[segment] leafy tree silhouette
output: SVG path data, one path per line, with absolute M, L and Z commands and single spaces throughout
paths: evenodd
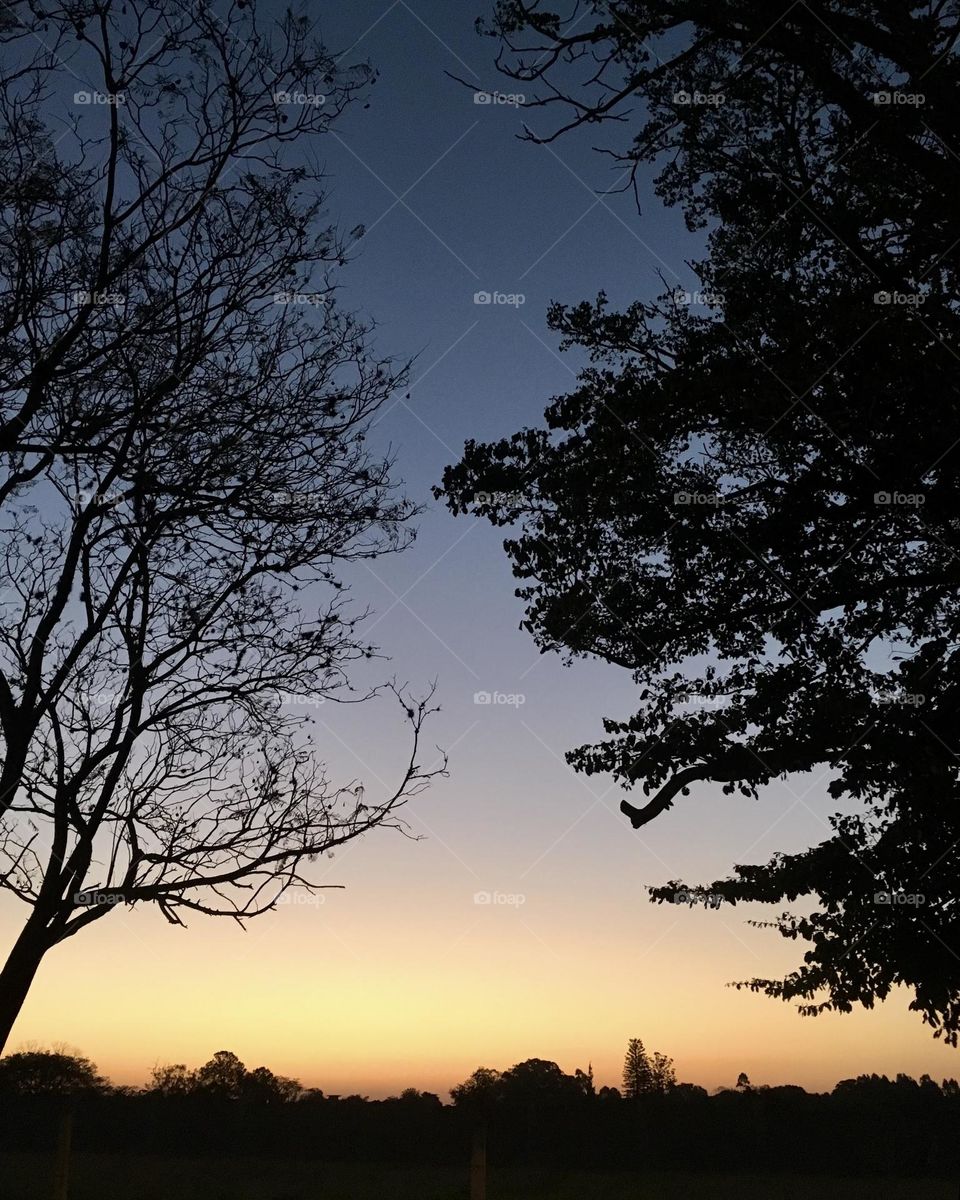
M 276 1075 L 263 1065 L 246 1073 L 242 1083 L 241 1096 L 243 1100 L 256 1104 L 282 1104 L 297 1101 L 301 1096 L 303 1089 L 297 1080 Z
M 750 1087 L 742 1074 L 738 1087 L 721 1088 L 712 1097 L 695 1084 L 680 1083 L 661 1094 L 653 1089 L 624 1104 L 617 1089 L 602 1087 L 595 1103 L 583 1089 L 584 1072 L 568 1075 L 554 1062 L 532 1058 L 501 1072 L 482 1069 L 452 1092 L 456 1103 L 444 1107 L 437 1096 L 410 1088 L 381 1102 L 358 1096 L 324 1098 L 318 1090 L 305 1091 L 262 1066 L 248 1072 L 236 1054 L 221 1050 L 199 1069 L 157 1067 L 148 1088 L 112 1087 L 83 1055 L 64 1047 L 51 1051 L 27 1050 L 0 1060 L 0 1093 L 7 1100 L 0 1129 L 0 1151 L 48 1153 L 51 1117 L 73 1110 L 77 1150 L 113 1154 L 177 1156 L 201 1128 L 206 1149 L 219 1155 L 289 1159 L 291 1154 L 326 1162 L 388 1162 L 461 1164 L 477 1127 L 489 1124 L 491 1149 L 498 1163 L 612 1169 L 683 1167 L 684 1172 L 759 1169 L 775 1172 L 820 1170 L 877 1176 L 946 1176 L 960 1167 L 960 1151 L 955 1134 L 960 1094 L 955 1080 L 871 1075 L 840 1081 L 830 1094 L 811 1094 L 796 1085 Z M 483 1114 L 462 1099 L 486 1090 L 506 1078 Z
M 641 1040 L 637 1038 L 631 1038 L 628 1043 L 623 1069 L 622 1086 L 623 1099 L 635 1100 L 653 1090 L 653 1071 L 649 1057 Z
M 607 772 L 648 799 L 620 805 L 634 829 L 662 819 L 682 796 L 709 807 L 712 788 L 756 799 L 771 781 L 814 771 L 845 806 L 818 846 L 735 868 L 732 876 L 695 889 L 676 880 L 650 890 L 657 903 L 758 901 L 781 907 L 770 924 L 789 940 L 805 943 L 802 961 L 782 979 L 756 978 L 736 984 L 792 1002 L 806 1015 L 872 1005 L 903 984 L 934 1033 L 955 1045 L 960 1027 L 960 734 L 955 717 L 960 689 L 960 385 L 957 372 L 960 235 L 960 90 L 952 6 L 839 0 L 827 6 L 620 0 L 565 17 L 523 0 L 503 0 L 489 32 L 501 39 L 500 67 L 524 84 L 528 107 L 564 116 L 532 140 L 551 141 L 575 126 L 631 127 L 631 138 L 611 150 L 628 183 L 642 165 L 658 163 L 657 192 L 708 239 L 696 286 L 663 277 L 663 293 L 614 312 L 607 299 L 549 309 L 549 325 L 591 359 L 572 393 L 551 400 L 544 425 L 486 445 L 471 441 L 438 490 L 455 513 L 472 511 L 509 530 L 506 545 L 526 608 L 526 626 L 542 649 L 604 659 L 633 673 L 641 691 L 634 715 L 604 721 L 605 739 L 567 754 L 579 772 Z M 799 917 L 782 908 L 810 896 L 813 911 Z
M 480 1113 L 488 1111 L 503 1095 L 503 1089 L 501 1073 L 491 1068 L 481 1067 L 475 1070 L 467 1080 L 451 1089 L 450 1094 L 455 1105 Z
M 676 1073 L 674 1068 L 673 1059 L 659 1052 L 655 1052 L 650 1062 L 651 1087 L 654 1092 L 662 1095 L 674 1088 L 677 1083 Z
M 247 1071 L 242 1061 L 233 1052 L 222 1050 L 216 1052 L 211 1059 L 197 1070 L 196 1077 L 197 1089 L 219 1099 L 239 1100 L 243 1094 Z
M 197 1090 L 196 1072 L 188 1070 L 185 1064 L 158 1064 L 152 1070 L 147 1090 L 165 1098 L 188 1096 Z
M 109 1085 L 91 1061 L 73 1050 L 63 1048 L 54 1050 L 24 1050 L 0 1058 L 0 1094 L 44 1096 L 72 1096 L 96 1094 L 105 1091 Z

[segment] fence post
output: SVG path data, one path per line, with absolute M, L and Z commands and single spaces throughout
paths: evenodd
M 481 1124 L 474 1128 L 471 1159 L 471 1177 L 470 1200 L 486 1200 L 486 1126 Z
M 70 1154 L 71 1146 L 73 1118 L 73 1105 L 69 1102 L 61 1112 L 59 1120 L 52 1200 L 68 1200 Z

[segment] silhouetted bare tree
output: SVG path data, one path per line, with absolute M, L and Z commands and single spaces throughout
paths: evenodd
M 266 912 L 290 886 L 313 886 L 303 870 L 316 856 L 377 826 L 397 823 L 396 808 L 435 774 L 418 763 L 417 747 L 430 701 L 400 698 L 414 745 L 395 785 L 377 796 L 352 781 L 330 784 L 305 727 L 304 704 L 365 698 L 348 680 L 351 663 L 371 654 L 345 604 L 340 565 L 404 547 L 412 509 L 389 482 L 389 464 L 367 450 L 364 433 L 404 372 L 370 356 L 365 327 L 335 304 L 332 271 L 345 262 L 346 238 L 322 220 L 322 179 L 308 152 L 372 75 L 313 42 L 306 18 L 289 12 L 269 31 L 242 0 L 219 16 L 204 5 L 167 0 L 74 0 L 8 10 L 0 29 L 0 358 L 0 598 L 1 884 L 31 908 L 0 977 L 0 1046 L 6 1038 L 45 952 L 120 904 L 156 902 L 170 922 L 182 925 L 184 910 L 243 919 Z

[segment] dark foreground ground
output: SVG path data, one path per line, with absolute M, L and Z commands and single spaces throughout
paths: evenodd
M 467 1200 L 468 1180 L 464 1170 L 317 1165 L 300 1163 L 287 1165 L 264 1160 L 176 1159 L 141 1156 L 78 1154 L 73 1161 L 70 1200 Z M 556 1173 L 503 1169 L 489 1172 L 488 1200 L 958 1200 L 958 1183 L 932 1180 L 860 1179 L 818 1176 L 688 1174 Z M 0 1159 L 0 1196 L 5 1200 L 49 1200 L 53 1167 L 49 1158 L 31 1154 L 4 1153 Z

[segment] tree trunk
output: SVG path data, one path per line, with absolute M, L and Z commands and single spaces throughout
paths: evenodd
M 53 1200 L 68 1200 L 69 1184 L 70 1157 L 73 1122 L 73 1103 L 70 1099 L 60 1115 L 60 1120 L 55 1165 L 53 1191 Z
M 49 946 L 48 933 L 43 922 L 37 920 L 35 909 L 13 946 L 0 974 L 0 1053 L 4 1047 L 32 984 L 41 961 Z
M 480 1124 L 474 1130 L 472 1147 L 471 1166 L 470 1200 L 486 1200 L 486 1169 L 487 1165 L 486 1150 L 486 1129 L 485 1124 Z

